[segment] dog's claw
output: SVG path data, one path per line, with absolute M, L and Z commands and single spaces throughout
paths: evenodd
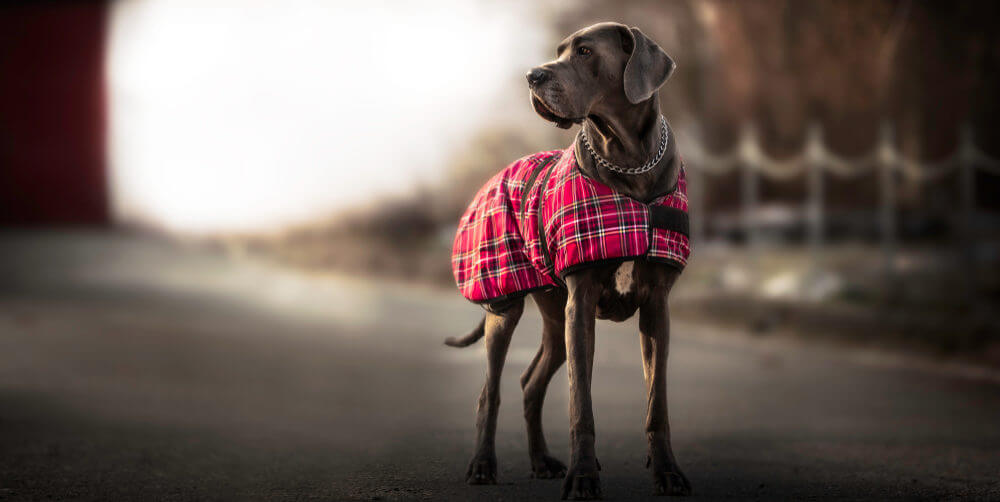
M 562 500 L 593 500 L 602 498 L 602 493 L 599 476 L 596 469 L 589 472 L 580 472 L 583 471 L 575 467 L 570 469 L 563 482 L 562 489 Z
M 466 482 L 471 485 L 476 485 L 497 484 L 496 477 L 496 462 L 495 458 L 477 458 L 472 459 L 468 467 L 466 475 Z
M 675 472 L 663 472 L 654 475 L 654 495 L 663 496 L 687 496 L 691 495 L 691 486 L 687 480 L 682 474 Z
M 566 477 L 567 467 L 562 462 L 555 458 L 548 455 L 543 455 L 541 459 L 537 461 L 533 461 L 532 472 L 531 477 L 538 479 L 553 479 Z
M 603 498 L 599 479 L 594 475 L 577 475 L 570 478 L 568 476 L 564 483 L 562 500 L 594 500 Z
M 661 496 L 689 496 L 692 492 L 692 488 L 690 483 L 678 466 L 654 461 L 649 457 L 647 457 L 647 468 L 653 466 L 654 495 Z

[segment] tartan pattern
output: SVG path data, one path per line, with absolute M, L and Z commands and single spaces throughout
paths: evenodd
M 560 151 L 540 152 L 517 160 L 495 175 L 479 190 L 460 220 L 453 247 L 452 268 L 460 292 L 469 300 L 480 302 L 497 299 L 524 291 L 554 284 L 551 279 L 539 273 L 529 257 L 518 219 L 522 211 L 524 185 L 532 171 Z M 525 222 L 537 221 L 537 199 L 528 197 L 529 207 L 524 209 Z M 532 201 L 536 209 L 531 210 Z
M 452 267 L 459 290 L 468 299 L 475 302 L 485 302 L 522 294 L 533 289 L 557 286 L 556 276 L 562 277 L 567 270 L 598 261 L 643 257 L 684 267 L 690 252 L 687 235 L 651 227 L 648 206 L 583 175 L 576 165 L 573 145 L 565 150 L 540 152 L 515 161 L 498 173 L 481 188 L 460 220 L 453 248 Z M 686 181 L 683 166 L 676 190 L 652 202 L 687 211 Z M 557 155 L 556 165 L 546 165 L 526 195 L 525 186 L 533 171 Z M 538 212 L 541 207 L 545 230 L 545 250 L 540 237 Z

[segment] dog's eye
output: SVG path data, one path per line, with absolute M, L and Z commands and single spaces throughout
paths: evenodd
M 592 52 L 589 48 L 585 47 L 579 47 L 577 50 L 577 54 L 581 55 L 582 56 L 589 56 Z

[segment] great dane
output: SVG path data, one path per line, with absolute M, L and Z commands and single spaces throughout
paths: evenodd
M 688 495 L 692 488 L 672 453 L 667 402 L 667 363 L 669 339 L 668 296 L 681 268 L 642 257 L 579 268 L 561 278 L 559 286 L 529 292 L 540 311 L 543 323 L 541 347 L 520 379 L 533 477 L 540 478 L 563 478 L 561 497 L 578 500 L 601 498 L 591 387 L 595 341 L 595 318 L 625 321 L 638 311 L 642 361 L 648 404 L 645 427 L 648 444 L 647 468 L 652 472 L 655 494 Z M 588 141 L 578 136 L 572 147 L 581 173 L 641 203 L 648 203 L 676 187 L 682 166 L 666 121 L 661 119 L 658 91 L 676 67 L 670 57 L 639 29 L 616 23 L 599 23 L 572 34 L 558 45 L 557 59 L 529 70 L 530 101 L 538 115 L 564 129 L 580 123 Z M 494 442 L 500 396 L 500 378 L 512 334 L 523 312 L 525 294 L 485 303 L 486 317 L 468 336 L 447 339 L 446 344 L 464 348 L 485 335 L 488 365 L 485 384 L 478 402 L 476 448 L 465 477 L 470 484 L 496 484 L 497 465 Z M 546 389 L 554 373 L 568 360 L 571 454 L 568 468 L 550 453 L 543 435 L 541 417 Z M 664 152 L 661 140 L 666 134 L 670 139 Z M 659 154 L 659 162 L 650 163 Z

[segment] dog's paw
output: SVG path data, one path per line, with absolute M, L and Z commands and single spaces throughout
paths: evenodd
M 690 483 L 682 473 L 678 472 L 660 472 L 654 474 L 654 495 L 661 496 L 687 496 L 691 495 L 692 491 Z
M 497 463 L 495 455 L 475 456 L 470 462 L 466 474 L 466 482 L 471 485 L 476 485 L 497 484 L 496 476 L 497 468 Z
M 665 462 L 658 462 L 647 460 L 647 466 L 652 468 L 652 473 L 654 485 L 654 495 L 661 496 L 689 496 L 692 492 L 692 488 L 690 483 L 678 466 Z
M 548 455 L 543 455 L 540 459 L 532 461 L 532 477 L 539 479 L 552 479 L 565 477 L 568 468 L 562 462 L 555 458 Z
M 561 498 L 564 500 L 594 500 L 602 498 L 602 493 L 599 476 L 595 465 L 594 467 L 584 469 L 577 466 L 570 468 L 566 475 L 562 485 L 562 494 Z

